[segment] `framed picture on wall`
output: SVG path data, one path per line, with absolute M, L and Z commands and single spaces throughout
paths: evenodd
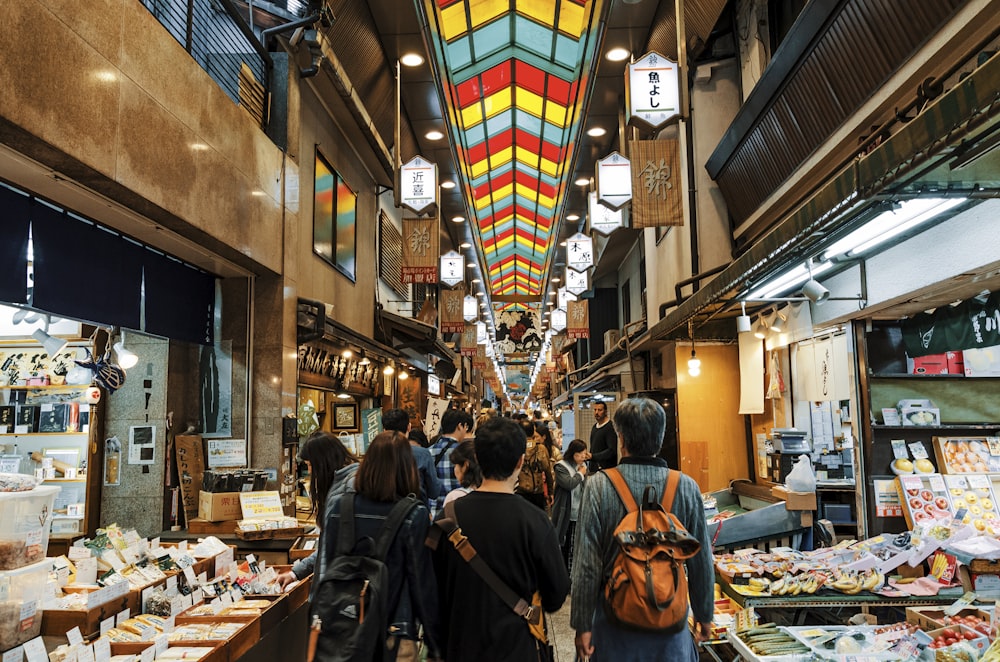
M 358 430 L 358 405 L 355 403 L 335 403 L 333 406 L 332 429 L 336 431 L 354 431 Z
M 313 223 L 313 252 L 353 282 L 356 282 L 356 234 L 357 196 L 317 149 L 315 157 Z

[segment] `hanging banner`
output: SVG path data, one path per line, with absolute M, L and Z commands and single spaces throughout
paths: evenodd
M 550 325 L 553 330 L 557 332 L 564 330 L 567 325 L 567 314 L 566 310 L 560 309 L 556 309 L 551 312 L 550 319 Z
M 427 410 L 426 418 L 424 420 L 424 432 L 429 439 L 439 434 L 440 430 L 441 420 L 448 407 L 448 399 L 428 397 Z
M 400 167 L 399 206 L 409 209 L 418 214 L 437 204 L 437 166 L 420 156 L 416 156 L 410 161 Z
M 764 350 L 762 341 L 751 333 L 741 333 L 739 337 L 740 395 L 740 401 L 738 414 L 764 414 Z
M 440 282 L 452 287 L 464 281 L 465 275 L 465 257 L 453 250 L 440 256 Z
M 594 264 L 593 240 L 588 236 L 581 233 L 576 233 L 567 240 L 566 250 L 567 254 L 567 266 L 577 271 L 584 271 Z
M 475 324 L 466 323 L 464 329 L 461 341 L 461 356 L 474 356 L 476 349 L 476 336 L 477 330 Z
M 632 199 L 634 186 L 630 173 L 630 160 L 616 151 L 608 156 L 596 162 L 596 184 L 598 201 L 614 210 L 619 209 Z
M 442 289 L 439 294 L 441 310 L 440 313 L 440 331 L 442 334 L 451 333 L 463 333 L 465 329 L 465 321 L 463 315 L 463 307 L 464 287 L 460 287 L 455 289 Z
M 800 343 L 795 354 L 795 365 L 796 369 L 795 382 L 802 387 L 802 399 L 813 402 L 830 401 L 837 402 L 850 399 L 849 384 L 849 361 L 847 340 L 844 334 L 817 340 L 811 343 Z
M 573 301 L 577 300 L 577 296 L 574 294 L 569 292 L 565 286 L 557 290 L 557 308 L 565 311 L 567 302 L 573 300 Z
M 473 369 L 481 370 L 485 368 L 487 364 L 486 349 L 485 344 L 478 344 L 476 347 L 472 362 Z
M 630 153 L 632 157 L 631 171 L 633 192 L 632 207 L 632 228 L 684 225 L 684 219 L 679 141 L 675 139 L 659 140 L 630 142 Z
M 403 219 L 403 262 L 401 276 L 401 283 L 432 283 L 437 282 L 439 247 L 438 218 L 429 219 Z
M 615 230 L 623 226 L 624 213 L 623 210 L 614 210 L 603 204 L 598 201 L 598 197 L 596 191 L 588 194 L 588 206 L 590 226 L 592 231 L 596 231 L 605 235 L 609 235 Z
M 961 350 L 980 349 L 1000 345 L 1000 292 L 994 292 L 986 296 L 981 296 L 966 300 L 955 306 L 941 306 L 932 313 L 920 313 L 902 322 L 903 339 L 907 354 L 910 358 Z
M 569 339 L 585 339 L 590 337 L 589 320 L 589 301 L 587 300 L 568 302 L 566 335 Z
M 680 115 L 680 99 L 679 76 L 677 63 L 656 52 L 650 52 L 626 67 L 626 113 L 629 124 L 638 124 L 656 131 Z

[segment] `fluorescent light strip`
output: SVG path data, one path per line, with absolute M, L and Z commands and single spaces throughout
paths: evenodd
M 763 299 L 772 298 L 804 283 L 810 276 L 810 272 L 805 264 L 801 264 L 764 283 L 746 296 L 745 300 Z M 828 261 L 812 265 L 811 272 L 813 276 L 821 274 L 832 268 L 833 264 Z
M 931 220 L 946 211 L 966 202 L 966 198 L 915 198 L 902 201 L 897 209 L 884 212 L 858 229 L 825 249 L 822 254 L 824 260 L 843 255 L 853 257 L 869 250 L 918 225 Z

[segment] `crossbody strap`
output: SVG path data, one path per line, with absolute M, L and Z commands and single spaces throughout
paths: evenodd
M 399 529 L 412 510 L 418 506 L 419 502 L 410 495 L 401 499 L 395 504 L 384 522 L 376 539 L 374 557 L 380 560 L 384 561 Z

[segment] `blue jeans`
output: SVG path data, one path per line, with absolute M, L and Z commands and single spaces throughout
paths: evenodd
M 594 648 L 594 655 L 590 657 L 591 662 L 698 662 L 699 656 L 692 634 L 686 627 L 672 634 L 649 633 L 621 628 L 609 623 L 602 608 L 599 608 L 593 624 L 592 641 Z

